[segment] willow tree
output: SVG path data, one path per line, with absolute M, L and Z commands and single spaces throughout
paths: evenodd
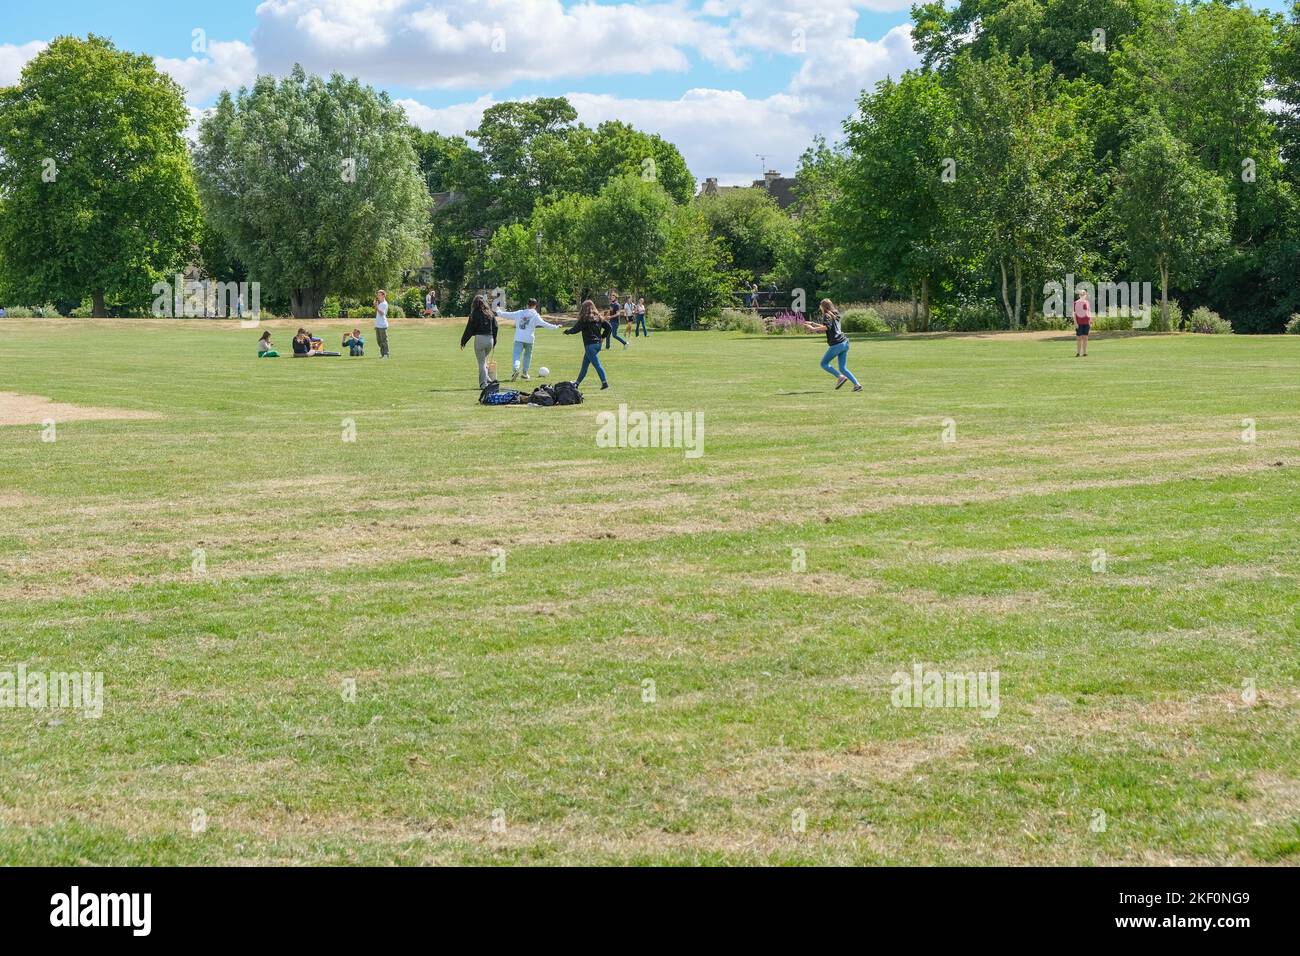
M 368 297 L 379 286 L 392 284 L 403 269 L 419 260 L 432 202 L 419 168 L 404 113 L 386 95 L 336 73 L 327 82 L 296 67 L 282 80 L 262 75 L 250 90 L 222 94 L 215 109 L 203 120 L 195 161 L 199 190 L 212 224 L 249 271 L 249 278 L 288 295 L 294 317 L 317 315 L 327 294 Z

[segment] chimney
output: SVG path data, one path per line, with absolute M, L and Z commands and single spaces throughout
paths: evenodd
M 770 188 L 771 184 L 777 179 L 781 177 L 778 171 L 773 170 L 769 170 L 765 173 L 764 180 L 764 184 L 766 188 Z

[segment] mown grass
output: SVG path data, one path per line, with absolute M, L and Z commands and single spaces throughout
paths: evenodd
M 1300 544 L 1300 339 L 1098 336 L 1087 360 L 1075 360 L 1070 336 L 893 338 L 855 341 L 850 360 L 866 392 L 831 391 L 817 339 L 672 332 L 605 355 L 613 387 L 574 409 L 482 409 L 456 326 L 395 323 L 392 360 L 255 361 L 253 334 L 215 321 L 5 321 L 3 391 L 159 413 L 157 420 L 61 422 L 51 443 L 37 424 L 0 427 L 0 666 L 104 672 L 104 717 L 0 707 L 0 863 L 1294 863 L 1300 860 Z M 597 448 L 595 413 L 618 407 L 705 413 L 705 451 Z M 970 708 L 894 709 L 890 676 L 917 663 L 942 671 L 996 671 L 1001 679 L 998 717 Z M 574 338 L 541 332 L 536 361 L 571 379 L 580 353 Z

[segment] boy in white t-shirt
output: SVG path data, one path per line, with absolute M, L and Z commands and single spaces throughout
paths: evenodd
M 541 317 L 537 310 L 537 301 L 529 298 L 527 308 L 513 312 L 506 312 L 500 309 L 494 310 L 497 317 L 514 321 L 516 329 L 513 348 L 513 369 L 511 380 L 518 378 L 521 372 L 524 380 L 530 380 L 529 372 L 537 328 L 559 329 L 561 326 L 549 323 Z
M 388 304 L 385 291 L 381 289 L 377 294 L 374 305 L 375 309 L 374 326 L 381 354 L 381 359 L 387 359 L 389 355 L 388 330 Z

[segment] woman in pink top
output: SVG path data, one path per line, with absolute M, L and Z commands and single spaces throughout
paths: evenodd
M 1086 290 L 1080 288 L 1073 306 L 1073 316 L 1076 323 L 1076 357 L 1086 357 L 1087 353 L 1088 338 L 1092 318 L 1089 301 Z

